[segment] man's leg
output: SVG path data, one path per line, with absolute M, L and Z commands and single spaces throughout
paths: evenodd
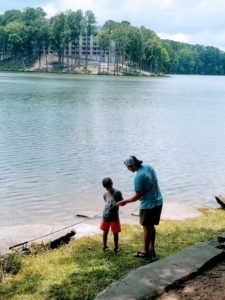
M 149 227 L 150 235 L 150 239 L 149 250 L 150 252 L 156 250 L 154 249 L 155 243 L 156 231 L 154 225 L 152 225 Z
M 146 253 L 147 256 L 149 254 L 150 242 L 151 237 L 150 232 L 150 227 L 147 226 L 143 226 L 144 234 L 144 245 L 143 252 Z
M 153 251 L 154 251 L 155 241 L 155 239 L 156 233 L 154 225 L 149 225 L 151 226 L 143 226 L 144 232 L 144 247 L 143 252 L 147 254 L 148 254 Z

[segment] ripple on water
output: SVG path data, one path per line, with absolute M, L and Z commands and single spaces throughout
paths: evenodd
M 134 154 L 155 167 L 165 202 L 169 205 L 180 203 L 191 206 L 214 205 L 214 194 L 224 193 L 225 163 L 225 141 L 224 137 L 225 127 L 224 117 L 225 109 L 225 78 L 209 76 L 172 76 L 168 78 L 102 77 L 93 77 L 65 75 L 0 73 L 0 94 L 0 179 L 1 183 L 0 204 L 0 224 L 19 224 L 25 222 L 35 222 L 39 220 L 64 220 L 69 213 L 72 217 L 75 211 L 85 208 L 101 210 L 104 204 L 102 197 L 103 189 L 101 185 L 102 177 L 111 176 L 116 186 L 122 191 L 125 198 L 133 193 L 133 174 L 126 171 L 123 162 L 125 156 Z

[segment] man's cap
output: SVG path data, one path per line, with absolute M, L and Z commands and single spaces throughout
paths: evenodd
M 144 162 L 140 160 L 139 160 L 134 156 L 131 156 L 127 157 L 124 161 L 124 163 L 127 167 L 136 165 L 140 165 Z

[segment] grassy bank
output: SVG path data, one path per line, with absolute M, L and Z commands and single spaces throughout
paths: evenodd
M 59 249 L 51 250 L 47 248 L 39 249 L 39 251 L 33 250 L 33 254 L 22 257 L 16 257 L 17 266 L 19 266 L 17 275 L 10 273 L 10 268 L 7 273 L 2 274 L 2 281 L 0 284 L 0 299 L 78 299 L 92 299 L 108 285 L 133 269 L 151 262 L 151 260 L 133 258 L 131 254 L 137 250 L 141 250 L 142 244 L 142 228 L 138 225 L 123 225 L 120 237 L 120 246 L 123 250 L 122 254 L 110 253 L 103 253 L 102 248 L 102 239 L 100 234 L 93 237 L 86 237 L 73 241 Z M 155 259 L 162 259 L 178 251 L 195 243 L 212 240 L 216 240 L 217 236 L 225 231 L 225 211 L 221 209 L 215 210 L 204 210 L 203 215 L 197 218 L 180 221 L 163 220 L 159 226 L 158 225 L 156 250 L 158 255 Z M 109 235 L 109 247 L 113 249 L 112 235 Z

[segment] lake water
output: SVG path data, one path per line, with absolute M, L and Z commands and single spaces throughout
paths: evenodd
M 137 77 L 90 76 L 24 73 L 0 73 L 0 226 L 36 223 L 46 223 L 54 221 L 65 221 L 79 210 L 88 209 L 102 210 L 103 205 L 101 180 L 107 176 L 112 177 L 115 187 L 121 190 L 125 198 L 133 194 L 133 174 L 128 172 L 123 163 L 124 158 L 129 155 L 135 155 L 146 163 L 152 164 L 157 172 L 160 186 L 166 203 L 179 203 L 197 207 L 216 206 L 214 195 L 225 192 L 225 77 L 205 76 L 172 76 L 159 78 Z

